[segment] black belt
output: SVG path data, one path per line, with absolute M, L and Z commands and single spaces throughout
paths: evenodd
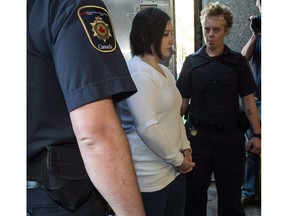
M 42 181 L 41 168 L 41 159 L 38 159 L 32 162 L 29 162 L 27 165 L 27 189 L 35 189 L 44 188 Z
M 35 189 L 44 188 L 43 184 L 41 183 L 43 182 L 35 181 L 27 181 L 27 189 Z
M 189 116 L 189 121 L 192 125 L 193 126 L 198 126 L 204 128 L 210 129 L 213 130 L 222 131 L 232 129 L 239 128 L 239 119 L 238 117 L 232 120 L 224 122 L 218 122 L 214 121 L 204 122 L 197 119 L 191 116 Z

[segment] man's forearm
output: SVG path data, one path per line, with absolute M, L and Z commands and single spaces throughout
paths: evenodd
M 114 210 L 117 215 L 126 216 L 143 216 L 145 215 L 140 192 L 138 186 L 130 151 L 129 143 L 118 118 L 111 100 L 107 99 L 86 105 L 70 113 L 73 127 L 85 166 L 89 176 L 94 185 Z
M 251 126 L 254 133 L 261 133 L 260 123 L 258 113 L 257 107 L 255 101 L 253 94 L 246 96 L 242 98 L 242 101 L 244 109 Z
M 130 216 L 140 216 L 144 215 L 144 211 L 142 202 L 131 158 L 129 147 L 126 140 L 117 134 L 110 136 L 113 139 L 103 140 L 101 144 L 97 143 L 95 145 L 85 145 L 85 147 L 81 147 L 82 155 L 86 154 L 85 161 L 86 168 L 92 181 L 96 187 L 113 209 L 117 215 Z
M 253 34 L 247 43 L 243 48 L 241 52 L 244 57 L 245 55 L 245 57 L 249 62 L 250 60 L 253 55 L 254 49 L 256 42 L 258 36 L 255 34 Z

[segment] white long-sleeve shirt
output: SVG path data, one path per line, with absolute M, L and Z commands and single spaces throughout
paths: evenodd
M 118 104 L 118 108 L 122 122 L 122 125 L 127 135 L 131 149 L 132 156 L 141 192 L 151 192 L 160 190 L 173 181 L 179 173 L 176 173 L 175 168 L 183 163 L 183 156 L 180 150 L 190 149 L 190 144 L 187 139 L 183 121 L 180 115 L 180 109 L 182 102 L 182 98 L 175 84 L 175 80 L 168 68 L 163 65 L 159 64 L 166 77 L 162 75 L 150 65 L 143 61 L 139 57 L 135 56 L 128 62 L 128 67 L 133 80 L 138 90 L 134 95 Z

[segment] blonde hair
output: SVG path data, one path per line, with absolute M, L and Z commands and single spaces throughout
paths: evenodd
M 201 16 L 200 16 L 202 27 L 204 24 L 206 16 L 207 17 L 223 17 L 226 22 L 226 30 L 231 28 L 233 23 L 233 15 L 231 10 L 225 5 L 220 5 L 219 2 L 211 2 L 210 4 L 201 11 Z

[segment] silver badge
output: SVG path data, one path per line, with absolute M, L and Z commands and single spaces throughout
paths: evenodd
M 198 135 L 197 134 L 197 131 L 193 126 L 191 130 L 191 135 L 194 136 Z

